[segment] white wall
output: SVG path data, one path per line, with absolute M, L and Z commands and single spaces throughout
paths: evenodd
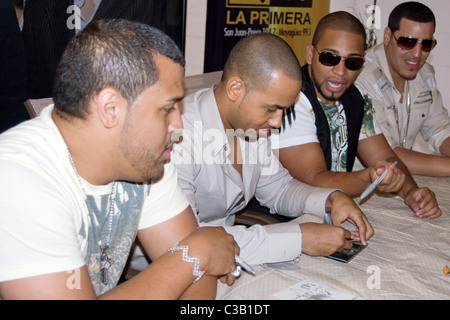
M 203 72 L 206 29 L 207 4 L 207 0 L 187 0 L 187 9 L 186 32 L 185 54 L 186 62 L 186 74 L 187 76 L 191 75 L 202 74 Z
M 450 52 L 450 2 L 447 0 L 421 0 L 421 2 L 429 6 L 435 13 L 437 20 L 437 28 L 435 36 L 438 42 L 438 46 L 430 55 L 429 62 L 433 64 L 436 70 L 438 84 L 444 99 L 444 103 L 450 108 L 450 90 L 446 90 L 450 81 L 450 59 L 445 59 Z M 187 0 L 187 7 L 186 55 L 186 75 L 193 75 L 203 73 L 203 67 L 205 43 L 205 36 L 207 5 L 207 0 Z M 367 17 L 366 12 L 366 6 L 373 4 L 374 0 L 330 0 L 330 12 L 341 10 L 347 11 L 361 18 Z M 387 24 L 389 14 L 395 6 L 408 0 L 378 0 L 377 3 L 381 9 L 381 27 L 377 32 L 378 43 L 381 43 L 384 29 Z

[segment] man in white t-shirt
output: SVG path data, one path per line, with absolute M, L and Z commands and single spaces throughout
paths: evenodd
M 390 147 L 375 120 L 370 97 L 362 95 L 353 84 L 364 64 L 366 36 L 365 29 L 358 19 L 346 12 L 336 12 L 328 15 L 319 22 L 313 41 L 307 48 L 307 63 L 303 68 L 303 77 L 302 90 L 299 101 L 295 105 L 293 114 L 286 115 L 285 125 L 279 136 L 279 146 L 274 147 L 279 150 L 280 162 L 299 180 L 316 186 L 338 188 L 353 197 L 358 196 L 387 169 L 388 173 L 378 187 L 381 192 L 395 192 L 401 196 L 419 218 L 436 218 L 442 215 L 434 195 L 428 188 L 419 188 L 406 167 Z M 353 172 L 353 166 L 357 156 L 367 168 Z M 395 161 L 397 166 L 392 166 Z
M 92 23 L 72 40 L 64 53 L 55 78 L 54 105 L 44 109 L 39 117 L 24 123 L 2 134 L 0 140 L 0 298 L 5 299 L 74 299 L 215 298 L 217 275 L 230 284 L 234 278 L 228 274 L 236 268 L 234 255 L 240 251 L 233 238 L 221 228 L 200 228 L 184 195 L 178 186 L 176 169 L 170 162 L 171 134 L 182 126 L 178 102 L 183 98 L 184 58 L 174 42 L 160 31 L 143 24 L 122 20 L 103 20 Z M 136 235 L 152 262 L 147 268 L 123 284 L 117 285 Z

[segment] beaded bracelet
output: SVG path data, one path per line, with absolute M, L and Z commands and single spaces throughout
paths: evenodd
M 189 251 L 189 247 L 187 246 L 179 246 L 179 242 L 177 242 L 167 251 L 172 253 L 182 251 L 182 258 L 183 262 L 194 263 L 192 275 L 196 277 L 194 281 L 194 283 L 195 283 L 201 279 L 205 273 L 205 271 L 200 271 L 199 269 L 200 263 L 200 259 L 195 257 L 191 257 L 188 255 Z

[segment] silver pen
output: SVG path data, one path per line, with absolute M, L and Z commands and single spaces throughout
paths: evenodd
M 248 264 L 241 258 L 237 255 L 235 253 L 235 262 L 241 266 L 242 268 L 251 274 L 255 276 L 256 276 L 256 273 L 252 267 Z
M 360 198 L 362 200 L 372 193 L 385 177 L 387 175 L 388 171 L 388 169 L 387 169 L 380 175 L 381 176 L 377 179 L 367 187 L 367 188 L 362 194 Z M 397 161 L 396 160 L 393 164 L 393 168 L 394 167 L 397 165 Z

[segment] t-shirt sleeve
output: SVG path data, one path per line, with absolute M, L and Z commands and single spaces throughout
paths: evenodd
M 303 94 L 301 94 L 299 99 L 295 105 L 295 120 L 292 120 L 291 125 L 287 120 L 284 127 L 280 129 L 280 134 L 271 136 L 272 149 L 276 150 L 309 143 L 317 143 L 319 142 L 317 137 L 314 112 L 308 98 Z
M 73 214 L 80 211 L 72 197 L 47 178 L 29 167 L 10 162 L 0 163 L 0 193 L 2 197 L 0 205 L 0 281 L 5 281 L 71 270 L 82 267 L 85 263 L 80 244 L 80 232 L 82 224 Z
M 176 216 L 186 209 L 190 205 L 186 197 L 178 184 L 178 177 L 177 170 L 174 164 L 171 162 L 164 166 L 164 176 L 159 181 L 152 183 L 149 195 L 144 204 L 140 222 L 139 225 L 139 229 L 144 229 L 161 223 L 167 221 Z
M 365 102 L 364 105 L 364 114 L 360 134 L 359 141 L 382 133 L 382 131 L 375 116 L 375 111 L 374 111 L 372 99 L 366 94 L 362 94 Z

